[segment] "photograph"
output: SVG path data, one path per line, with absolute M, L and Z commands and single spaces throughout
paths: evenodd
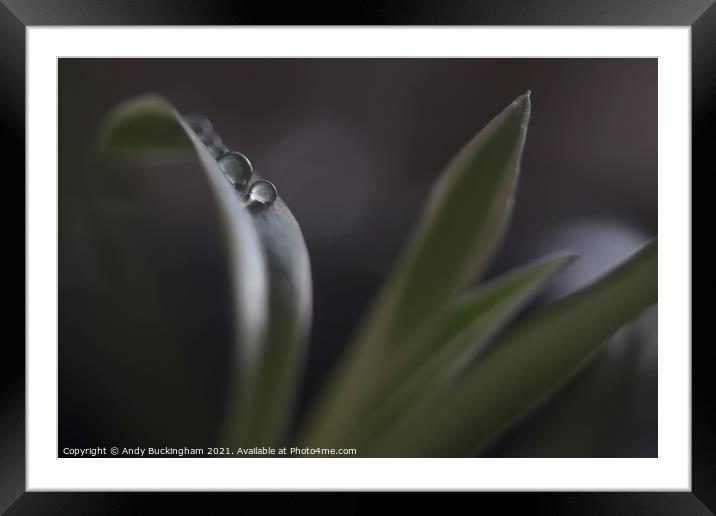
M 17 248 L 24 257 L 24 340 L 6 339 L 0 386 L 0 514 L 220 514 L 252 505 L 297 511 L 302 497 L 314 511 L 322 500 L 344 513 L 362 512 L 361 502 L 375 493 L 461 493 L 512 513 L 545 514 L 714 515 L 713 348 L 693 335 L 693 180 L 713 169 L 711 126 L 716 113 L 716 8 L 710 0 L 655 5 L 626 0 L 594 2 L 464 2 L 361 4 L 353 11 L 185 1 L 149 3 L 58 0 L 51 10 L 36 0 L 0 0 L 0 122 L 8 179 L 22 169 L 25 239 Z
M 503 58 L 453 57 L 239 57 L 235 58 L 57 57 L 57 457 L 78 459 L 452 458 L 659 458 L 658 363 L 659 59 L 655 57 Z

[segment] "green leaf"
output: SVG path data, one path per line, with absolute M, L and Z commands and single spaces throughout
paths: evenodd
M 232 381 L 229 414 L 224 432 L 227 437 L 251 444 L 274 444 L 284 431 L 291 413 L 291 402 L 295 394 L 311 315 L 312 298 L 310 268 L 306 246 L 297 222 L 281 198 L 266 206 L 247 205 L 244 194 L 235 189 L 224 175 L 216 161 L 174 108 L 166 100 L 156 96 L 144 96 L 130 101 L 117 108 L 109 118 L 100 145 L 100 154 L 106 158 L 117 158 L 121 163 L 131 159 L 147 162 L 147 158 L 171 151 L 193 149 L 206 181 L 210 186 L 223 229 L 234 303 L 235 340 L 238 362 Z
M 473 138 L 449 164 L 432 190 L 427 206 L 411 240 L 384 288 L 364 331 L 370 335 L 372 326 L 385 328 L 387 344 L 396 336 L 413 332 L 415 327 L 459 291 L 477 278 L 488 265 L 506 227 L 511 211 L 513 193 L 517 180 L 530 112 L 529 93 L 517 99 Z
M 632 320 L 657 301 L 657 243 L 655 239 L 626 261 L 593 284 L 546 307 L 517 326 L 496 342 L 494 348 L 462 377 L 454 387 L 435 399 L 416 405 L 378 439 L 366 453 L 371 456 L 463 456 L 481 449 L 500 431 L 565 383 L 606 339 L 626 323 Z
M 241 445 L 279 445 L 285 437 L 284 433 L 291 417 L 302 365 L 305 360 L 305 351 L 312 311 L 312 289 L 309 257 L 299 226 L 282 200 L 278 199 L 270 207 L 254 206 L 249 207 L 263 247 L 269 272 L 270 290 L 269 303 L 270 321 L 260 363 L 250 372 L 249 388 L 245 394 L 238 431 Z
M 596 350 L 586 365 L 546 403 L 535 410 L 525 421 L 515 425 L 497 439 L 494 445 L 482 450 L 482 455 L 493 457 L 629 457 L 656 456 L 658 407 L 657 392 L 658 385 L 657 370 L 657 307 L 653 306 L 638 318 L 623 327 Z
M 147 165 L 146 159 L 149 153 L 159 153 L 167 149 L 194 150 L 194 158 L 214 197 L 215 209 L 220 218 L 227 252 L 227 263 L 232 279 L 236 339 L 239 346 L 242 369 L 250 369 L 256 361 L 268 318 L 267 304 L 268 300 L 267 270 L 258 235 L 250 216 L 237 192 L 227 180 L 216 162 L 173 107 L 161 97 L 150 95 L 129 100 L 116 108 L 108 117 L 100 142 L 101 155 L 106 160 L 117 160 L 122 163 L 125 174 L 132 174 L 132 168 L 142 168 L 142 175 L 134 174 L 137 181 L 148 181 L 153 164 Z
M 165 100 L 161 97 L 153 95 L 144 95 L 124 102 L 115 108 L 105 119 L 98 144 L 98 152 L 101 157 L 107 158 L 142 153 L 156 153 L 162 151 L 191 150 L 193 141 L 179 121 L 176 110 Z
M 530 112 L 529 93 L 518 98 L 496 117 L 466 145 L 448 165 L 432 191 L 422 218 L 415 228 L 413 236 L 403 252 L 350 348 L 345 361 L 308 423 L 306 433 L 321 442 L 327 441 L 344 432 L 369 392 L 365 380 L 372 377 L 382 362 L 386 350 L 409 346 L 416 336 L 421 334 L 424 324 L 457 293 L 480 275 L 489 262 L 509 219 Z
M 431 328 L 427 329 L 425 338 L 410 347 L 401 348 L 394 356 L 386 357 L 387 366 L 380 371 L 384 374 L 373 380 L 384 385 L 373 398 L 372 402 L 354 424 L 358 428 L 349 434 L 346 442 L 359 447 L 389 426 L 408 408 L 436 396 L 443 391 L 466 366 L 484 352 L 487 344 L 510 320 L 546 283 L 575 259 L 574 255 L 565 255 L 542 261 L 511 272 L 474 291 L 466 293 L 453 301 L 434 318 Z
M 227 183 L 200 148 L 192 152 L 194 143 L 169 104 L 156 97 L 144 97 L 119 106 L 104 123 L 99 160 L 92 161 L 84 190 L 64 212 L 73 214 L 59 223 L 66 258 L 60 265 L 64 279 L 69 267 L 77 267 L 71 286 L 61 286 L 62 322 L 60 333 L 64 375 L 62 389 L 78 410 L 85 404 L 91 405 L 97 421 L 82 422 L 83 430 L 131 442 L 150 442 L 158 439 L 167 444 L 184 445 L 188 442 L 214 444 L 226 408 L 227 392 L 224 383 L 228 369 L 238 385 L 240 361 L 235 358 L 247 349 L 259 349 L 267 318 L 267 288 L 266 269 L 255 227 L 247 211 L 225 187 Z M 131 136 L 133 130 L 143 130 L 140 147 L 134 147 Z M 166 158 L 169 148 L 182 151 Z
M 214 438 L 214 430 L 208 422 L 215 411 L 216 399 L 204 381 L 211 362 L 195 355 L 194 336 L 185 331 L 197 317 L 196 311 L 183 319 L 190 322 L 185 326 L 176 324 L 177 305 L 168 299 L 164 287 L 167 276 L 166 260 L 156 257 L 150 247 L 143 245 L 146 239 L 157 235 L 156 226 L 137 205 L 106 195 L 98 195 L 87 208 L 89 235 L 84 260 L 95 272 L 82 288 L 60 290 L 63 314 L 60 334 L 62 361 L 69 365 L 62 380 L 63 386 L 80 384 L 91 393 L 72 397 L 76 400 L 97 397 L 97 405 L 91 409 L 95 420 L 89 423 L 89 428 L 108 426 L 104 431 L 108 437 L 119 435 L 128 440 L 137 442 L 156 439 L 176 444 L 191 438 L 201 443 Z M 173 239 L 169 237 L 159 244 L 163 245 Z M 174 262 L 183 263 L 184 255 Z

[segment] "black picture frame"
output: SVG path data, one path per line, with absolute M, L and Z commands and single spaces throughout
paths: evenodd
M 287 24 L 334 25 L 635 25 L 690 26 L 692 42 L 692 177 L 699 169 L 703 175 L 714 169 L 708 128 L 716 118 L 716 7 L 711 0 L 682 0 L 678 2 L 630 0 L 577 1 L 555 0 L 528 2 L 516 0 L 478 3 L 457 0 L 433 1 L 360 2 L 348 9 L 340 4 L 328 9 L 322 5 L 257 3 L 156 0 L 152 2 L 69 0 L 0 0 L 0 141 L 5 159 L 6 193 L 13 170 L 25 170 L 25 31 L 28 26 L 58 25 L 283 25 Z M 503 511 L 518 507 L 540 514 L 709 514 L 716 510 L 715 445 L 713 437 L 716 413 L 708 382 L 715 356 L 712 343 L 703 340 L 692 344 L 692 491 L 688 493 L 569 493 L 479 494 L 499 503 Z M 10 514 L 128 514 L 158 501 L 167 512 L 170 503 L 179 502 L 180 513 L 205 513 L 209 495 L 203 494 L 190 498 L 185 494 L 119 493 L 25 493 L 25 346 L 8 332 L 4 341 L 0 370 L 0 510 Z M 237 497 L 247 498 L 246 494 L 211 495 L 211 502 L 235 504 Z M 6 233 L 21 226 L 7 217 Z M 356 509 L 361 500 L 341 505 L 346 510 Z M 7 244 L 6 257 L 18 252 Z M 14 175 L 21 182 L 24 199 L 24 175 Z M 23 264 L 27 260 L 23 238 Z M 14 300 L 7 306 L 20 306 Z M 7 200 L 19 194 L 5 195 Z

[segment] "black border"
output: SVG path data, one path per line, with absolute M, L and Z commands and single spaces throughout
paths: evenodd
M 263 2 L 259 3 L 191 0 L 105 0 L 101 3 L 94 0 L 0 0 L 0 142 L 6 159 L 4 168 L 6 200 L 19 194 L 8 194 L 11 171 L 25 170 L 25 31 L 27 26 L 58 25 L 437 25 L 637 25 L 692 26 L 692 170 L 713 171 L 712 142 L 708 129 L 716 118 L 716 7 L 713 0 L 545 0 L 538 2 L 511 0 L 478 3 L 467 0 L 445 0 L 441 1 L 405 0 L 390 2 L 367 0 L 353 4 L 333 3 L 335 7 L 319 4 Z M 178 493 L 25 493 L 25 347 L 6 333 L 0 364 L 0 511 L 9 508 L 7 514 L 126 514 L 146 511 L 155 503 L 165 512 L 175 505 L 180 513 L 206 513 L 208 503 L 218 502 L 234 512 L 256 497 L 245 493 L 198 494 Z M 716 414 L 708 383 L 716 356 L 713 345 L 706 341 L 692 347 L 692 493 L 480 493 L 477 503 L 498 502 L 501 509 L 521 509 L 540 514 L 712 514 L 716 509 L 715 446 Z M 375 505 L 353 495 L 336 505 L 331 496 L 323 500 L 326 506 L 344 513 Z M 269 507 L 282 503 L 287 496 L 272 496 Z M 6 234 L 13 227 L 19 232 L 19 223 L 5 224 Z M 315 505 L 315 496 L 305 494 L 300 497 Z M 262 508 L 266 506 L 266 497 L 261 497 Z M 26 259 L 23 235 L 23 264 Z

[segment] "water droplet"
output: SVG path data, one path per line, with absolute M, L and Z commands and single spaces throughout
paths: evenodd
M 198 114 L 190 114 L 184 116 L 184 120 L 199 138 L 205 143 L 210 141 L 216 137 L 212 124 L 204 115 Z
M 227 146 L 223 144 L 222 140 L 217 136 L 210 142 L 206 144 L 207 149 L 209 153 L 213 158 L 217 160 L 225 154 L 229 152 L 229 150 Z
M 234 187 L 242 191 L 245 190 L 251 178 L 253 171 L 252 165 L 246 156 L 240 153 L 232 151 L 221 156 L 218 162 L 223 172 Z
M 265 205 L 270 205 L 277 199 L 277 189 L 272 183 L 266 180 L 258 180 L 251 185 L 248 194 L 248 198 L 250 203 Z

